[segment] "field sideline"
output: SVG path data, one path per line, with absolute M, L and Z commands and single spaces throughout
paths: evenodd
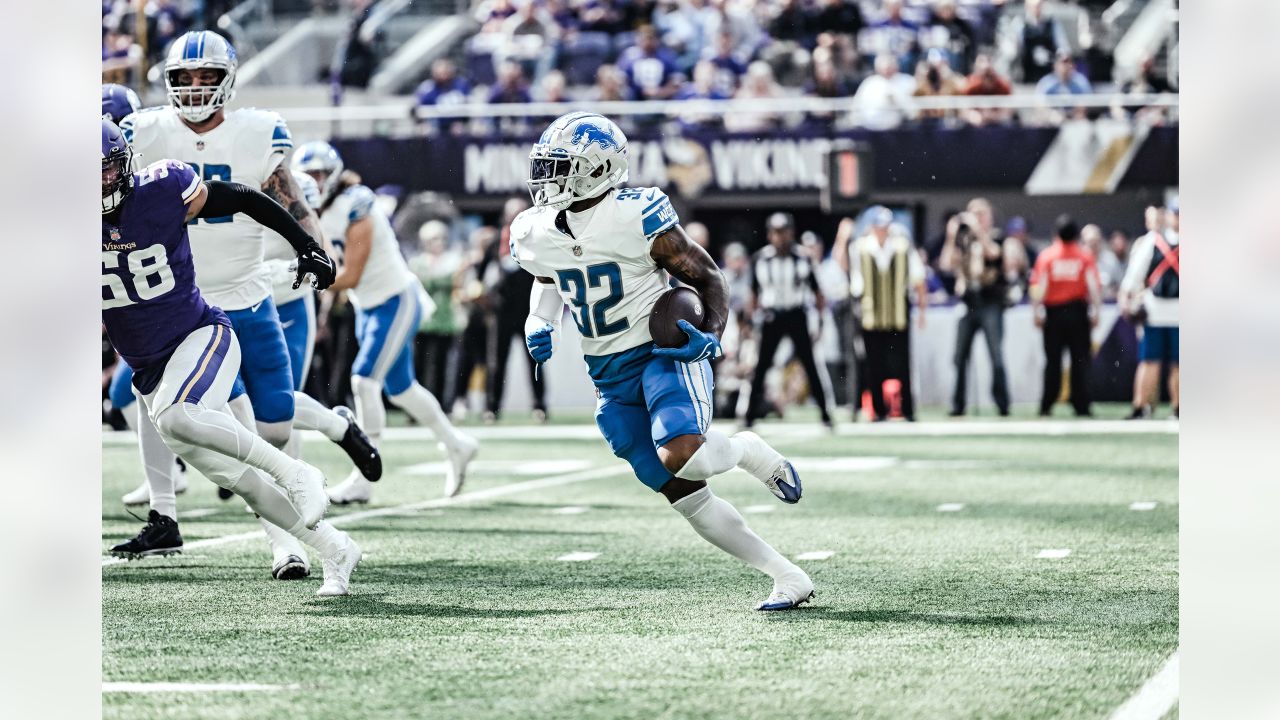
M 805 500 L 785 507 L 742 472 L 713 480 L 716 491 L 742 509 L 755 530 L 810 571 L 818 588 L 815 605 L 797 612 L 767 615 L 749 609 L 768 593 L 769 581 L 704 544 L 662 500 L 640 486 L 587 424 L 472 428 L 485 444 L 463 497 L 441 500 L 440 453 L 418 428 L 393 428 L 385 441 L 389 472 L 372 506 L 333 509 L 331 515 L 367 549 L 350 598 L 315 599 L 318 578 L 293 584 L 269 580 L 267 548 L 241 503 L 217 501 L 211 484 L 197 477 L 178 503 L 187 552 L 177 557 L 116 564 L 103 558 L 103 716 L 162 718 L 545 717 L 1070 718 L 1158 718 L 1168 707 L 1170 689 L 1153 682 L 1141 698 L 1134 695 L 1164 667 L 1177 648 L 1177 428 L 1171 423 L 991 421 L 843 426 L 834 438 L 808 423 L 766 424 L 762 432 L 793 458 L 805 481 Z M 138 530 L 117 499 L 140 480 L 131 435 L 106 433 L 103 450 L 103 549 Z M 304 452 L 338 482 L 348 467 L 337 448 L 311 437 Z

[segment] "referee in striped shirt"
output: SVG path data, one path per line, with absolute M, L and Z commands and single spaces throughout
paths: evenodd
M 826 400 L 826 379 L 820 376 L 814 356 L 814 341 L 809 332 L 808 309 L 814 306 L 820 314 L 824 306 L 824 299 L 818 286 L 812 258 L 794 245 L 794 220 L 790 214 L 779 212 L 769 216 L 766 225 L 769 244 L 753 256 L 751 270 L 752 301 L 750 307 L 758 317 L 758 356 L 751 387 L 745 424 L 748 428 L 763 415 L 765 376 L 772 365 L 779 344 L 784 337 L 790 338 L 807 377 L 810 391 L 821 412 L 823 423 L 831 428 L 832 422 Z

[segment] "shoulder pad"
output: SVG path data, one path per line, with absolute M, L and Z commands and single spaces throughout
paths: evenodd
M 642 233 L 649 242 L 678 223 L 679 219 L 666 194 L 656 187 L 641 187 L 619 189 L 614 198 L 628 218 L 633 212 L 639 215 Z
M 342 196 L 349 202 L 348 217 L 348 222 L 354 222 L 368 216 L 373 208 L 376 196 L 369 188 L 363 185 L 354 185 L 343 191 Z

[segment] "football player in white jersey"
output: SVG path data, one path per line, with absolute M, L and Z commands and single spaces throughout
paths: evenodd
M 204 180 L 232 181 L 258 189 L 287 209 L 311 236 L 322 238 L 318 222 L 284 161 L 293 144 L 285 121 L 274 112 L 249 108 L 226 111 L 224 106 L 233 96 L 237 60 L 234 49 L 220 34 L 197 30 L 180 36 L 170 46 L 163 69 L 169 105 L 142 110 L 126 118 L 121 127 L 134 152 L 146 158 L 175 158 L 193 166 Z M 242 215 L 200 219 L 188 229 L 200 289 L 207 301 L 225 311 L 245 352 L 229 405 L 236 417 L 276 447 L 287 449 L 294 425 L 295 405 L 293 373 L 264 258 L 264 229 Z M 140 426 L 140 441 L 151 504 L 167 504 L 173 496 L 171 473 L 156 471 L 171 465 L 155 457 L 167 450 L 144 421 Z M 310 574 L 306 553 L 296 539 L 263 520 L 273 553 L 272 576 L 278 579 L 302 578 Z M 380 458 L 356 427 L 344 448 L 357 466 L 380 472 Z M 332 423 L 351 424 L 317 403 Z M 322 429 L 318 422 L 309 427 L 299 424 L 302 429 Z
M 710 428 L 713 380 L 709 360 L 720 355 L 719 337 L 728 316 L 728 285 L 712 258 L 688 237 L 667 197 L 658 188 L 621 188 L 628 171 L 625 135 L 613 122 L 595 113 L 573 112 L 556 119 L 542 134 L 530 153 L 529 184 L 535 206 L 519 214 L 511 224 L 511 257 L 535 278 L 526 325 L 526 343 L 535 361 L 549 360 L 558 343 L 560 321 L 567 302 L 580 333 L 588 373 L 597 389 L 596 422 L 614 454 L 628 461 L 641 483 L 662 494 L 705 540 L 774 579 L 772 593 L 757 609 L 784 611 L 812 598 L 814 586 L 805 572 L 754 534 L 734 507 L 712 493 L 705 480 L 738 466 L 755 477 L 783 502 L 797 503 L 803 488 L 792 464 L 755 434 L 744 430 L 731 437 Z M 656 348 L 647 325 L 655 302 L 669 288 L 667 273 L 700 293 L 707 311 L 703 329 L 679 321 L 689 340 L 682 348 Z
M 329 291 L 345 291 L 356 310 L 356 332 L 360 348 L 352 368 L 352 386 L 359 422 L 376 445 L 386 421 L 381 397 L 384 389 L 391 402 L 434 433 L 449 457 L 444 494 L 450 498 L 461 491 L 467 466 L 479 448 L 475 440 L 455 429 L 437 401 L 414 377 L 413 342 L 422 314 L 431 310 L 430 300 L 402 256 L 390 221 L 375 203 L 374 193 L 347 172 L 337 151 L 325 142 L 310 142 L 299 147 L 291 160 L 293 169 L 311 176 L 321 188 L 321 226 L 334 246 L 341 268 Z M 370 481 L 356 468 L 347 480 L 329 491 L 331 501 L 338 504 L 367 503 L 371 497 Z

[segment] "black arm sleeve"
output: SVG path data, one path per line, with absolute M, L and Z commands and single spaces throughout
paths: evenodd
M 260 224 L 280 234 L 299 253 L 318 244 L 283 207 L 259 190 L 239 183 L 218 181 L 206 181 L 207 193 L 205 203 L 197 217 L 212 218 L 228 216 L 242 212 Z

